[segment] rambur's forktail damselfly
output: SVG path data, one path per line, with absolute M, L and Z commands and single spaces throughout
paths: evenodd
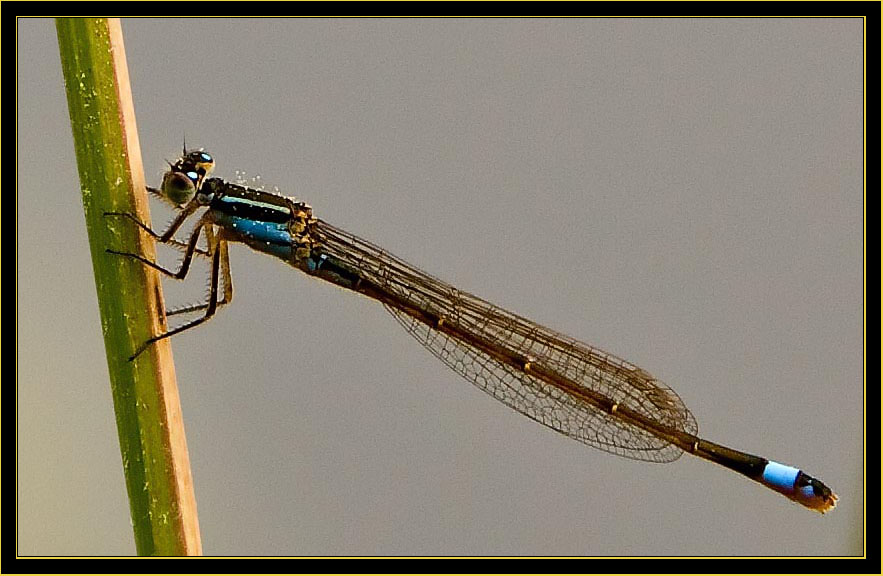
M 196 253 L 211 259 L 210 295 L 207 302 L 169 313 L 204 311 L 204 315 L 148 340 L 133 353 L 132 360 L 156 342 L 205 322 L 233 298 L 227 244 L 235 241 L 282 260 L 306 274 L 379 301 L 411 335 L 449 367 L 493 397 L 541 424 L 593 447 L 631 459 L 655 462 L 671 462 L 685 452 L 730 468 L 811 509 L 824 513 L 836 506 L 837 497 L 825 484 L 800 470 L 699 438 L 696 420 L 673 390 L 644 370 L 624 360 L 523 318 L 437 279 L 375 245 L 313 216 L 311 206 L 290 198 L 208 177 L 214 166 L 214 159 L 206 151 L 185 151 L 164 175 L 162 187 L 150 191 L 177 205 L 180 212 L 165 232 L 158 234 L 129 214 L 110 213 L 106 215 L 128 218 L 159 241 L 186 250 L 179 270 L 171 271 L 138 254 L 107 250 L 136 260 L 169 276 L 183 280 Z M 186 220 L 205 207 L 185 244 L 173 237 Z M 206 238 L 207 250 L 197 248 L 201 234 Z M 218 284 L 222 278 L 224 289 L 220 301 Z

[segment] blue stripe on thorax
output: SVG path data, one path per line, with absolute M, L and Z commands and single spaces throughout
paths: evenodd
M 211 204 L 212 210 L 232 216 L 265 222 L 284 223 L 291 219 L 292 213 L 286 198 L 262 191 L 223 183 L 224 188 L 217 193 Z

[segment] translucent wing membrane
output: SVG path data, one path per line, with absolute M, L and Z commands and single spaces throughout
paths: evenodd
M 539 325 L 456 288 L 414 267 L 373 244 L 318 219 L 316 226 L 322 252 L 399 299 L 469 337 L 456 337 L 417 319 L 402 309 L 386 304 L 386 308 L 413 337 L 449 367 L 482 390 L 512 408 L 561 433 L 599 449 L 636 460 L 663 462 L 675 461 L 682 453 L 680 448 L 636 426 L 630 425 L 608 411 L 555 385 L 556 381 L 584 389 L 631 409 L 664 426 L 695 435 L 698 429 L 695 419 L 673 390 L 638 367 L 605 352 Z M 505 357 L 526 359 L 531 365 L 555 373 L 553 378 L 541 378 L 532 370 L 519 369 L 486 352 L 477 342 L 489 343 Z

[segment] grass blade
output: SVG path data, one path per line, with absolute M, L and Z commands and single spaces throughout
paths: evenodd
M 149 223 L 148 205 L 120 25 L 117 19 L 58 18 L 56 24 L 79 173 L 124 470 L 138 555 L 185 555 L 202 554 L 195 501 L 173 362 L 168 339 L 154 346 L 134 362 L 127 361 L 137 345 L 165 328 L 161 290 L 156 273 L 133 261 L 104 252 L 107 247 L 124 247 L 154 258 L 154 242 L 124 222 L 104 217 L 105 211 L 130 212 Z

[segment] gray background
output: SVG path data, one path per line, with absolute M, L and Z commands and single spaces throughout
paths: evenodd
M 728 470 L 688 456 L 661 466 L 614 457 L 563 437 L 504 407 L 454 374 L 412 340 L 378 304 L 326 285 L 238 245 L 230 251 L 237 299 L 212 322 L 173 341 L 205 554 L 855 555 L 862 551 L 862 22 L 858 20 L 136 20 L 123 21 L 146 176 L 155 184 L 183 141 L 210 149 L 227 179 L 240 169 L 311 203 L 316 214 L 386 248 L 461 288 L 628 359 L 670 383 L 696 415 L 703 437 L 798 466 L 823 479 L 842 496 L 837 510 L 823 518 Z M 133 554 L 134 550 L 53 20 L 19 20 L 18 151 L 18 553 L 23 554 Z M 207 267 L 200 265 L 183 288 L 167 286 L 170 304 L 200 299 Z M 156 227 L 170 215 L 153 205 Z

